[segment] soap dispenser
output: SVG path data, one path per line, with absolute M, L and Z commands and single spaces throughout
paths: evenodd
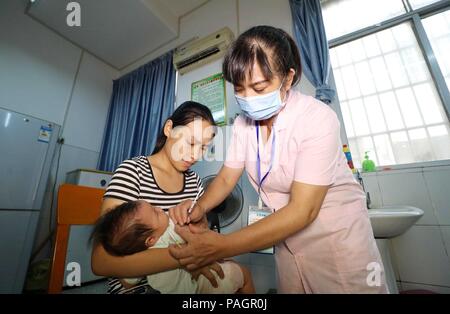
M 372 172 L 376 171 L 376 167 L 374 161 L 370 160 L 368 155 L 369 151 L 366 151 L 364 157 L 365 159 L 362 164 L 362 168 L 364 172 Z

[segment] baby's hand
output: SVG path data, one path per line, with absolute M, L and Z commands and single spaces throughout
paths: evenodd
M 189 221 L 189 217 L 188 210 L 190 209 L 192 202 L 192 200 L 186 200 L 184 201 L 183 201 L 177 205 L 169 209 L 169 215 L 170 217 L 176 224 L 181 225 L 187 224 Z
M 206 226 L 207 228 L 206 213 L 205 211 L 197 201 L 193 207 L 191 212 L 188 217 L 188 223 L 199 223 L 204 219 L 206 222 Z

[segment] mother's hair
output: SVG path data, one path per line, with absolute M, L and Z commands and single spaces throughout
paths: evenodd
M 204 119 L 214 126 L 216 125 L 213 117 L 211 112 L 209 108 L 199 103 L 192 101 L 186 101 L 181 104 L 172 114 L 165 122 L 164 125 L 168 120 L 172 120 L 172 127 L 174 128 L 180 126 L 186 125 L 198 118 Z M 162 129 L 157 139 L 156 145 L 154 149 L 152 154 L 158 153 L 164 146 L 166 142 L 167 138 L 164 133 L 164 129 Z

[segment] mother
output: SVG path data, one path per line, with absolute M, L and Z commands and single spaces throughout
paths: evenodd
M 205 106 L 195 102 L 188 101 L 180 105 L 166 121 L 163 129 L 159 135 L 153 154 L 149 156 L 141 156 L 125 161 L 117 168 L 105 193 L 102 205 L 102 214 L 125 202 L 130 201 L 142 200 L 166 210 L 178 204 L 185 199 L 192 198 L 203 192 L 202 184 L 198 175 L 189 169 L 203 154 L 207 146 L 214 137 L 214 119 L 209 109 Z M 113 256 L 106 251 L 102 245 L 98 244 L 94 246 L 92 253 L 92 268 L 94 273 L 98 275 L 119 277 L 109 280 L 109 293 L 150 293 L 155 292 L 148 284 L 145 278 L 135 286 L 129 286 L 123 281 L 117 278 L 140 277 L 166 271 L 181 267 L 177 260 L 170 256 L 167 248 L 161 249 L 153 249 L 122 257 Z M 194 279 L 201 274 L 210 280 L 213 285 L 217 286 L 216 278 L 210 269 L 215 270 L 223 279 L 223 271 L 216 262 L 192 272 Z
M 180 225 L 198 221 L 210 210 L 222 202 L 234 188 L 245 169 L 253 186 L 260 196 L 260 208 L 262 201 L 273 210 L 272 214 L 236 232 L 225 235 L 203 230 L 192 225 L 176 228 L 189 244 L 183 248 L 170 247 L 171 254 L 190 270 L 219 259 L 254 251 L 276 245 L 275 254 L 278 278 L 278 292 L 283 293 L 387 293 L 381 259 L 374 238 L 367 212 L 365 195 L 361 187 L 354 179 L 344 156 L 340 139 L 340 124 L 334 111 L 320 101 L 291 89 L 300 80 L 301 68 L 299 52 L 293 39 L 283 30 L 267 26 L 257 26 L 241 34 L 229 50 L 223 62 L 224 77 L 234 85 L 236 99 L 244 114 L 236 119 L 233 128 L 233 134 L 224 165 L 217 176 L 196 204 L 191 214 L 186 213 L 192 202 L 187 201 L 170 210 L 170 214 Z

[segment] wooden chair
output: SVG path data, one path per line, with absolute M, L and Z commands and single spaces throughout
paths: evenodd
M 102 199 L 105 190 L 103 189 L 68 184 L 64 184 L 59 187 L 57 206 L 57 220 L 56 237 L 54 245 L 53 254 L 48 289 L 48 293 L 61 293 L 64 279 L 65 265 L 70 227 L 72 225 L 89 225 L 94 224 L 100 215 Z

